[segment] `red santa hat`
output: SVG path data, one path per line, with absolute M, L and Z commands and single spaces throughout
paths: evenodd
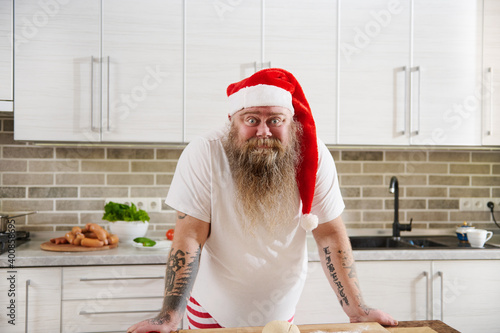
M 292 113 L 295 120 L 301 124 L 303 130 L 300 139 L 301 161 L 298 167 L 296 176 L 302 205 L 302 215 L 300 219 L 301 226 L 308 231 L 316 228 L 318 224 L 318 219 L 316 215 L 310 214 L 314 195 L 318 162 L 318 150 L 315 123 L 308 103 L 300 85 L 294 76 L 287 71 L 277 68 L 264 69 L 241 81 L 229 85 L 227 89 L 231 115 L 244 108 L 260 106 L 280 106 L 289 109 Z

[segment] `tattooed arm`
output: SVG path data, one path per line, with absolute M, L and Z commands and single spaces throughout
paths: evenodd
M 156 332 L 165 333 L 169 333 L 172 331 L 176 331 L 182 319 L 198 270 L 200 258 L 201 250 L 208 236 L 210 228 L 210 224 L 202 221 L 180 212 L 179 211 L 175 231 L 175 236 L 167 259 L 165 281 L 165 287 L 163 305 L 159 314 L 154 318 L 145 320 L 130 327 L 126 332 L 131 333 Z
M 331 221 L 320 225 L 313 231 L 313 235 L 317 243 L 321 263 L 326 276 L 336 295 L 344 311 L 349 317 L 351 322 L 365 322 L 367 321 L 378 322 L 383 325 L 397 325 L 397 321 L 393 319 L 390 315 L 378 310 L 368 307 L 363 301 L 355 268 L 355 264 L 349 239 L 344 225 L 342 219 L 339 217 Z

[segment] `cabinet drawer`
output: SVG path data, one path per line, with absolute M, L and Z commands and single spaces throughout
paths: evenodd
M 157 315 L 161 309 L 163 296 L 151 298 L 121 299 L 80 300 L 63 301 L 62 314 L 62 332 L 126 332 L 127 328 L 136 323 L 146 319 L 151 318 Z
M 71 267 L 63 268 L 63 287 L 62 300 L 83 299 L 104 300 L 116 298 L 131 298 L 154 297 L 163 296 L 164 286 L 165 265 L 132 265 L 128 266 L 105 266 Z

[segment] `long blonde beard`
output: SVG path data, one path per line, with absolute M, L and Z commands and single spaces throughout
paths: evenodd
M 248 233 L 253 234 L 257 226 L 262 226 L 273 234 L 279 231 L 287 225 L 292 223 L 297 213 L 298 191 L 296 179 L 296 168 L 300 159 L 299 149 L 300 125 L 292 123 L 290 139 L 288 143 L 283 143 L 275 138 L 261 139 L 253 138 L 243 143 L 239 143 L 237 128 L 232 125 L 223 143 L 228 158 L 237 195 L 238 203 L 236 210 L 245 229 Z

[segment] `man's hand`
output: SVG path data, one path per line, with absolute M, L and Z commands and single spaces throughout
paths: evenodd
M 169 333 L 177 330 L 177 325 L 171 322 L 167 321 L 163 319 L 151 318 L 138 323 L 128 328 L 127 333 L 149 333 L 147 332 Z
M 387 326 L 397 326 L 399 322 L 390 315 L 380 310 L 374 309 L 368 309 L 362 316 L 356 316 L 350 317 L 350 323 L 367 322 L 377 322 L 382 325 Z

